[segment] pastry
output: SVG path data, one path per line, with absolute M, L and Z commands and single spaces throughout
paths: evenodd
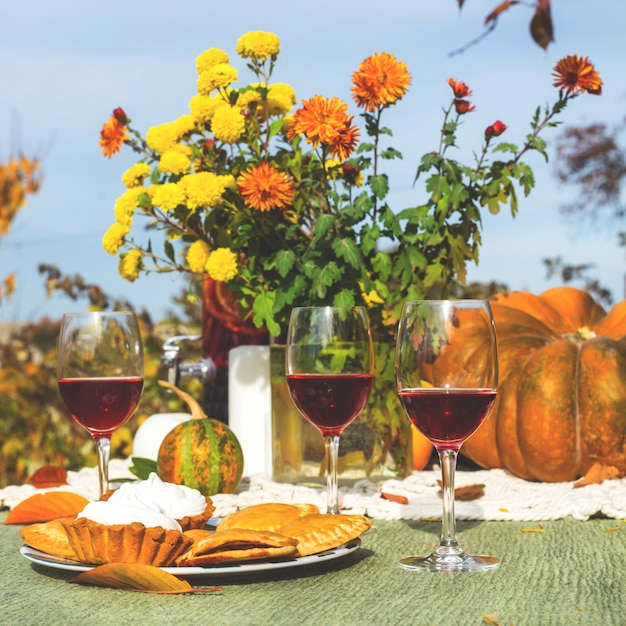
M 58 518 L 54 520 L 42 523 L 36 523 L 25 526 L 20 530 L 20 534 L 25 544 L 33 548 L 54 556 L 72 559 L 76 559 L 76 554 L 71 545 L 64 527 L 61 521 L 63 519 L 69 521 L 73 518 Z
M 224 517 L 216 527 L 217 532 L 233 528 L 240 528 L 276 532 L 288 522 L 301 517 L 320 512 L 314 504 L 298 504 L 264 503 L 247 507 L 234 512 Z
M 299 556 L 305 556 L 336 548 L 361 535 L 372 526 L 371 520 L 362 515 L 336 514 L 312 514 L 291 521 L 278 530 L 280 534 L 297 540 L 297 548 Z
M 132 563 L 153 565 L 158 567 L 171 566 L 177 557 L 192 545 L 193 540 L 179 531 L 156 526 L 150 527 L 139 522 L 106 525 L 95 522 L 87 518 L 83 517 L 75 520 L 61 519 L 70 544 L 79 562 L 96 565 L 107 563 Z
M 197 566 L 218 565 L 231 562 L 241 562 L 264 559 L 282 559 L 297 556 L 296 540 L 272 532 L 242 529 L 231 529 L 219 532 L 212 532 L 198 529 L 185 532 L 185 536 L 193 540 L 193 545 L 176 560 L 176 566 Z

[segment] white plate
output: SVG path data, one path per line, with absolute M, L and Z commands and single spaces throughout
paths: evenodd
M 250 562 L 240 564 L 236 563 L 211 567 L 163 567 L 162 570 L 177 576 L 192 577 L 213 577 L 217 576 L 249 574 L 259 572 L 280 570 L 285 568 L 298 567 L 320 563 L 343 557 L 357 550 L 361 544 L 361 540 L 357 538 L 337 548 L 314 555 L 285 560 Z M 70 560 L 48 554 L 31 548 L 27 546 L 22 546 L 19 551 L 25 558 L 36 564 L 57 569 L 79 572 L 91 570 L 94 566 L 79 564 Z

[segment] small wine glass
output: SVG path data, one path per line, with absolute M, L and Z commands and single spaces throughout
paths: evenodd
M 288 331 L 286 347 L 286 379 L 291 396 L 300 413 L 321 432 L 325 445 L 327 482 L 327 513 L 336 514 L 340 512 L 338 493 L 337 462 L 340 436 L 347 425 L 351 423 L 365 406 L 372 388 L 374 369 L 373 345 L 368 314 L 364 307 L 328 307 L 299 307 L 292 310 Z
M 58 343 L 57 376 L 60 394 L 67 408 L 75 421 L 91 434 L 97 446 L 100 496 L 109 490 L 108 468 L 110 452 L 110 440 L 113 433 L 127 421 L 135 410 L 141 398 L 144 381 L 143 344 L 136 315 L 131 312 L 82 312 L 65 314 L 62 319 Z
M 398 330 L 395 366 L 396 388 L 404 409 L 409 419 L 434 445 L 438 452 L 442 474 L 443 512 L 440 545 L 429 555 L 407 557 L 400 560 L 401 567 L 412 570 L 431 572 L 471 572 L 496 569 L 500 564 L 500 559 L 490 556 L 471 556 L 457 544 L 454 506 L 454 483 L 458 452 L 464 442 L 483 422 L 496 398 L 498 369 L 495 327 L 489 302 L 481 300 L 437 301 L 410 301 L 404 304 Z

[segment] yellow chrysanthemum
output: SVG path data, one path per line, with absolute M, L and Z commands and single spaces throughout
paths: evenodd
M 222 197 L 227 188 L 234 187 L 235 181 L 233 175 L 217 175 L 211 172 L 200 172 L 185 176 L 179 181 L 178 185 L 184 192 L 186 205 L 190 210 L 194 210 L 200 207 L 212 207 L 217 205 L 222 201 Z
M 107 254 L 116 255 L 119 249 L 124 242 L 124 239 L 130 228 L 119 223 L 115 223 L 111 225 L 103 236 L 102 245 Z
M 166 211 L 174 210 L 178 206 L 185 203 L 185 193 L 182 187 L 176 183 L 166 183 L 157 187 L 156 187 L 152 196 L 152 202 L 154 206 L 157 206 Z
M 190 158 L 184 153 L 175 149 L 165 151 L 161 157 L 158 164 L 159 171 L 166 173 L 179 174 L 183 174 L 189 171 L 191 164 Z
M 210 122 L 215 112 L 219 107 L 228 106 L 228 103 L 220 96 L 207 96 L 199 94 L 190 99 L 190 105 L 191 115 L 198 121 L 202 123 Z
M 172 124 L 177 141 L 194 130 L 196 126 L 196 121 L 193 115 L 189 114 L 188 115 L 184 115 L 175 120 Z
M 131 187 L 124 192 L 116 201 L 114 209 L 116 220 L 119 224 L 126 226 L 130 226 L 132 222 L 132 215 L 139 203 L 139 198 L 145 191 L 145 187 Z
M 270 116 L 279 115 L 283 115 L 289 112 L 297 102 L 295 91 L 290 85 L 283 83 L 275 83 L 270 85 L 267 97 L 267 101 L 269 113 Z
M 143 254 L 140 250 L 134 249 L 120 256 L 118 270 L 121 277 L 130 282 L 134 282 L 139 276 L 140 271 L 142 267 L 142 262 Z
M 236 106 L 242 109 L 253 109 L 254 105 L 258 105 L 262 101 L 262 97 L 260 92 L 256 89 L 256 85 L 250 85 L 251 88 L 246 89 L 239 92 L 237 98 L 236 102 Z
M 220 107 L 215 110 L 211 124 L 211 129 L 216 138 L 225 143 L 234 143 L 239 140 L 245 129 L 245 118 L 241 111 L 238 107 L 224 106 L 226 107 Z
M 172 147 L 177 140 L 177 132 L 175 126 L 171 123 L 166 123 L 161 125 L 152 127 L 147 131 L 145 138 L 148 147 L 155 152 L 161 154 L 165 152 Z
M 211 248 L 205 241 L 197 240 L 189 247 L 186 258 L 188 266 L 192 272 L 199 273 L 204 273 L 206 264 L 210 254 L 211 254 Z
M 218 248 L 212 252 L 205 264 L 205 271 L 211 279 L 221 282 L 227 282 L 236 276 L 238 271 L 237 260 L 236 254 L 228 248 Z
M 229 55 L 224 50 L 215 48 L 210 48 L 199 55 L 196 59 L 196 72 L 200 74 L 212 67 L 218 64 L 229 64 Z
M 146 176 L 148 176 L 150 172 L 150 166 L 146 163 L 141 162 L 135 164 L 129 168 L 126 172 L 122 174 L 122 181 L 127 188 L 135 187 L 141 185 Z
M 235 68 L 225 63 L 221 63 L 207 69 L 198 76 L 197 83 L 197 88 L 199 93 L 205 95 L 210 95 L 215 89 L 224 88 L 238 80 L 238 72 Z
M 275 59 L 278 55 L 280 51 L 280 40 L 275 34 L 261 31 L 253 31 L 245 34 L 239 38 L 236 47 L 236 52 L 243 58 L 250 58 L 258 60 L 263 60 L 269 58 Z

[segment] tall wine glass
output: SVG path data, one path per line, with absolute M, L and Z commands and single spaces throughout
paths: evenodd
M 105 494 L 109 487 L 108 470 L 110 451 L 110 440 L 113 433 L 127 421 L 135 410 L 142 395 L 144 379 L 143 362 L 143 346 L 136 315 L 130 312 L 83 312 L 65 314 L 62 319 L 58 343 L 57 376 L 60 394 L 73 419 L 91 434 L 97 445 L 100 495 Z
M 489 302 L 477 300 L 454 301 L 417 301 L 405 302 L 398 330 L 395 366 L 396 388 L 405 411 L 411 421 L 434 445 L 438 452 L 442 474 L 443 510 L 440 544 L 432 554 L 402 558 L 399 564 L 406 569 L 434 572 L 468 572 L 496 569 L 501 562 L 496 557 L 468 555 L 459 545 L 456 536 L 454 504 L 454 481 L 458 452 L 464 442 L 483 422 L 496 398 L 498 371 L 495 327 Z
M 340 436 L 345 427 L 353 421 L 366 404 L 372 387 L 374 371 L 374 360 L 372 339 L 368 315 L 364 307 L 303 307 L 293 309 L 289 324 L 286 348 L 286 378 L 291 397 L 302 415 L 320 431 L 325 441 L 327 484 L 327 513 L 339 514 L 337 470 L 338 451 Z

